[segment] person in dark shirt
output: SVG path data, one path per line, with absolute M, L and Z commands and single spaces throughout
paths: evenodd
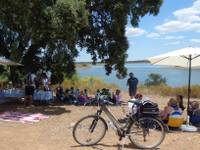
M 132 100 L 135 95 L 137 91 L 138 80 L 135 76 L 134 78 L 134 74 L 131 72 L 130 74 L 129 72 L 129 77 L 127 81 L 127 85 L 129 88 L 129 95 Z

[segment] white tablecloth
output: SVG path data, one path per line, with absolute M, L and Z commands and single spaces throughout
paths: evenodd
M 53 100 L 53 92 L 51 91 L 44 91 L 38 90 L 40 91 L 35 91 L 34 94 L 33 99 L 37 101 L 37 100 L 40 101 L 49 101 Z
M 0 91 L 0 104 L 5 102 L 3 91 Z
M 21 98 L 25 96 L 25 93 L 23 89 L 6 89 L 8 90 L 3 90 L 3 94 L 5 98 Z
M 0 103 L 6 102 L 8 98 L 20 98 L 18 99 L 25 97 L 25 91 L 22 89 L 8 89 L 0 91 Z M 53 92 L 51 91 L 45 91 L 39 90 L 35 90 L 33 97 L 33 100 L 38 101 L 49 101 L 53 100 Z

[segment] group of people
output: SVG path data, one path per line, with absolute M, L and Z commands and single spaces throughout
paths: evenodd
M 183 96 L 181 95 L 176 95 L 176 97 L 174 98 L 170 98 L 167 104 L 161 112 L 160 110 L 160 116 L 162 120 L 166 123 L 168 122 L 170 116 L 171 117 L 181 117 L 185 109 L 185 106 L 183 104 Z
M 170 99 L 165 107 L 163 111 L 161 111 L 160 115 L 164 122 L 167 123 L 170 116 L 171 117 L 182 117 L 183 113 L 184 112 L 186 107 L 183 104 L 183 96 L 181 95 L 176 95 L 176 97 L 174 98 L 170 98 Z M 200 126 L 200 113 L 199 102 L 197 101 L 191 101 L 189 104 L 188 112 L 189 118 L 189 122 L 194 125 L 196 126 Z
M 100 96 L 103 95 L 105 99 L 109 102 L 113 103 L 114 105 L 118 105 L 121 103 L 122 99 L 121 94 L 121 91 L 118 89 L 117 88 L 115 92 L 112 92 L 111 90 L 104 88 L 101 90 L 98 89 L 96 92 L 95 97 L 97 99 L 99 99 Z
M 159 112 L 159 117 L 164 121 L 162 122 L 167 123 L 170 117 L 182 117 L 183 113 L 184 112 L 186 107 L 184 106 L 183 101 L 183 96 L 181 95 L 177 95 L 173 98 L 170 98 L 167 104 L 164 108 L 164 109 Z M 136 103 L 137 102 L 142 103 L 140 102 L 144 99 L 143 98 L 141 94 L 136 94 L 137 92 L 138 79 L 136 77 L 135 78 L 133 73 L 130 73 L 127 82 L 128 87 L 129 85 L 129 93 L 130 99 L 134 99 Z M 188 114 L 190 119 L 189 120 L 193 125 L 200 126 L 200 111 L 199 104 L 197 101 L 193 101 L 189 103 Z M 132 107 L 132 104 L 131 105 Z
M 103 95 L 105 99 L 112 103 L 117 105 L 121 103 L 121 91 L 118 89 L 117 88 L 115 92 L 111 92 L 111 90 L 104 88 L 101 90 L 97 89 L 97 90 L 94 97 L 89 96 L 88 91 L 87 89 L 81 90 L 77 88 L 72 87 L 69 89 L 65 89 L 65 91 L 61 85 L 60 86 L 56 88 L 56 96 L 57 100 L 68 103 L 73 104 L 73 103 L 81 105 L 83 105 L 87 102 L 96 100 L 96 103 L 102 94 Z
M 25 104 L 27 105 L 31 105 L 33 101 L 33 96 L 35 89 L 38 90 L 40 89 L 45 91 L 49 91 L 50 89 L 49 84 L 50 86 L 50 82 L 51 74 L 49 72 L 45 72 L 42 71 L 38 72 L 36 74 L 33 72 L 28 73 L 26 78 L 25 81 L 26 86 L 25 87 Z
M 77 88 L 76 90 L 74 87 L 69 88 L 71 89 L 65 89 L 65 91 L 61 85 L 60 86 L 56 88 L 56 96 L 57 100 L 67 103 L 72 103 L 70 104 L 74 103 L 79 104 L 84 104 L 88 99 L 89 101 L 90 97 L 89 98 L 87 89 L 81 90 Z

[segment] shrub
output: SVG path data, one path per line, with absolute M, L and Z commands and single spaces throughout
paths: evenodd
M 146 86 L 150 86 L 155 85 L 153 86 L 157 85 L 166 84 L 166 78 L 163 77 L 159 74 L 152 73 L 148 75 L 148 79 L 145 80 L 145 84 Z

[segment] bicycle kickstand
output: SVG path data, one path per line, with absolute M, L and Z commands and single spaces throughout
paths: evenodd
M 128 137 L 129 136 L 124 136 L 126 137 L 120 137 L 120 141 L 119 139 L 120 142 L 118 150 L 123 150 L 124 148 L 124 146 Z M 122 138 L 122 139 L 121 140 L 121 138 Z

